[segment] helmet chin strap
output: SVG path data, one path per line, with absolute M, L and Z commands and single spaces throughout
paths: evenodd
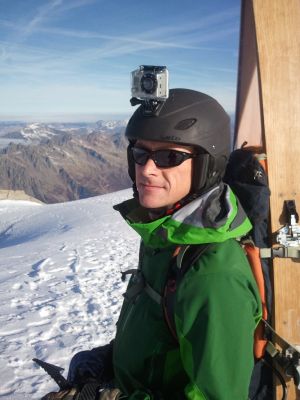
M 128 172 L 129 176 L 135 185 L 135 163 L 132 154 L 132 147 L 134 146 L 134 142 L 130 142 L 128 146 L 127 147 L 127 154 Z M 134 190 L 134 195 L 135 193 L 136 187 Z
M 148 209 L 149 215 L 151 220 L 154 220 L 162 217 L 165 216 L 171 215 L 183 207 L 197 198 L 203 195 L 207 192 L 218 186 L 218 184 L 215 184 L 215 185 L 208 188 L 200 193 L 193 193 L 191 192 L 186 196 L 182 199 L 177 202 L 171 207 L 163 207 L 155 209 Z M 138 200 L 138 195 L 137 198 Z
M 153 220 L 169 215 L 171 215 L 176 211 L 183 207 L 185 203 L 183 203 L 183 200 L 181 200 L 177 202 L 171 207 L 164 207 L 153 209 L 148 209 L 149 216 L 151 220 Z
M 220 185 L 221 181 L 216 182 L 213 186 L 208 187 L 200 192 L 199 193 L 195 193 L 191 191 L 187 196 L 180 200 L 170 207 L 161 207 L 152 209 L 150 208 L 146 209 L 148 212 L 150 220 L 152 221 L 156 219 L 161 218 L 165 216 L 171 215 L 183 207 L 197 198 L 203 195 L 214 188 Z M 139 200 L 139 195 L 136 186 L 135 181 L 133 184 L 134 199 Z

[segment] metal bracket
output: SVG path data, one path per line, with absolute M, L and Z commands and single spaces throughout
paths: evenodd
M 277 233 L 276 238 L 276 244 L 271 248 L 264 248 L 260 249 L 260 254 L 261 258 L 275 258 L 273 257 L 287 258 L 300 259 L 300 225 L 298 224 L 299 216 L 296 209 L 296 205 L 294 200 L 288 200 L 284 202 L 284 207 L 286 215 L 288 220 L 287 224 L 280 229 Z
M 272 326 L 265 321 L 263 321 L 266 327 L 276 338 L 278 342 L 279 346 L 281 346 L 282 350 L 277 349 L 273 343 L 269 341 L 266 348 L 266 351 L 271 357 L 283 370 L 286 375 L 294 380 L 294 383 L 298 390 L 300 390 L 300 348 L 298 351 L 298 346 L 294 346 L 289 343 L 284 339 L 274 330 Z
M 299 217 L 296 208 L 295 200 L 289 200 L 284 202 L 285 213 L 288 221 L 277 233 L 276 238 L 276 244 L 271 248 L 266 248 L 260 249 L 260 254 L 261 258 L 272 258 L 276 257 L 285 258 L 300 259 L 300 225 L 298 225 Z M 272 342 L 268 342 L 266 350 L 272 358 L 283 370 L 286 376 L 293 378 L 296 387 L 300 391 L 300 346 L 293 346 L 280 336 L 277 333 L 265 320 L 264 322 L 267 330 L 269 330 L 273 334 L 282 350 L 277 349 Z
M 281 247 L 265 248 L 261 248 L 260 251 L 260 257 L 263 258 L 273 258 L 277 257 L 282 258 L 287 258 L 300 259 L 300 246 L 294 247 L 289 247 L 279 246 Z

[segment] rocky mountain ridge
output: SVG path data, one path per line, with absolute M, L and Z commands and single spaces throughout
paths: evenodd
M 27 195 L 32 196 L 46 203 L 53 203 L 80 199 L 115 191 L 130 187 L 131 183 L 127 173 L 126 148 L 127 144 L 123 135 L 123 131 L 119 126 L 116 132 L 103 127 L 99 128 L 90 133 L 77 135 L 72 133 L 61 133 L 44 138 L 37 144 L 26 145 L 18 143 L 12 143 L 0 150 L 0 189 L 7 190 L 23 190 Z

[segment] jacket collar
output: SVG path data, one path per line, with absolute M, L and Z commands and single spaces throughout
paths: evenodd
M 237 238 L 243 236 L 251 230 L 252 226 L 239 202 L 231 190 L 227 185 L 223 183 L 203 195 L 198 197 L 173 213 L 151 221 L 146 210 L 140 206 L 137 200 L 133 199 L 124 202 L 114 207 L 115 209 L 119 211 L 128 224 L 141 236 L 145 244 L 154 247 L 164 247 L 176 244 L 196 244 L 222 242 L 230 238 Z

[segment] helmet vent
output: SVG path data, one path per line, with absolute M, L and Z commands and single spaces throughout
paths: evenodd
M 174 129 L 180 130 L 184 130 L 188 129 L 196 123 L 197 119 L 193 118 L 189 118 L 191 119 L 186 119 L 181 121 L 176 125 Z

